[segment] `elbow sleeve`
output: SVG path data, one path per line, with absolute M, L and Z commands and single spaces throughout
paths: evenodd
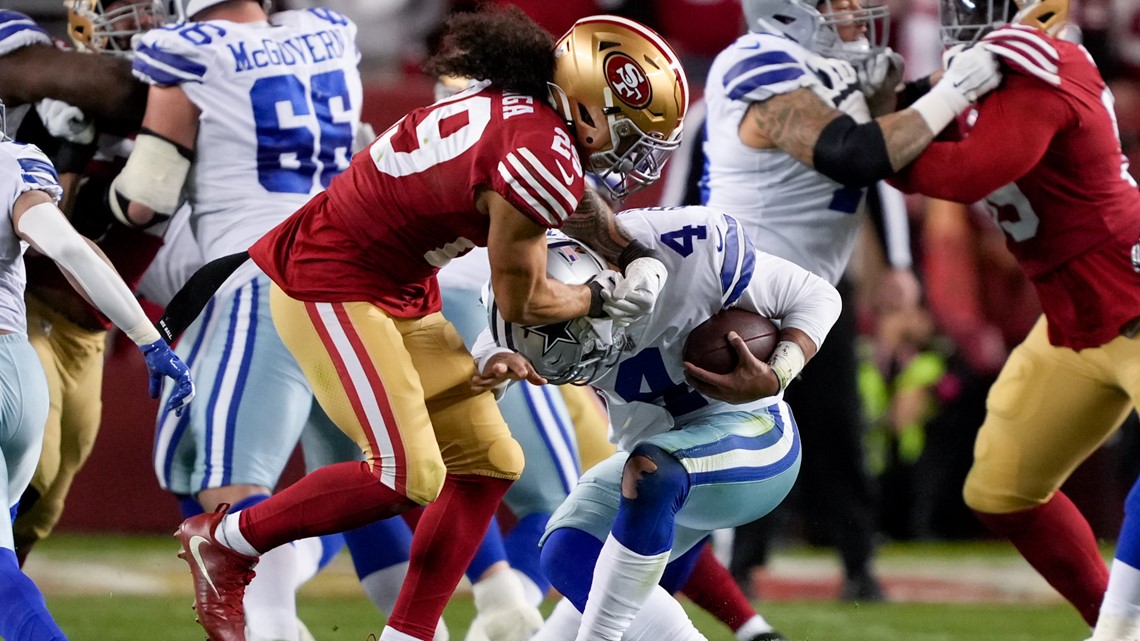
M 858 125 L 849 115 L 841 115 L 823 128 L 813 149 L 813 164 L 815 169 L 832 180 L 849 187 L 867 187 L 893 173 L 887 148 L 880 126 L 874 121 Z

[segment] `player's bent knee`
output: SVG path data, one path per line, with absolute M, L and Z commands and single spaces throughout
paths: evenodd
M 408 462 L 407 479 L 405 495 L 412 501 L 419 505 L 425 505 L 435 500 L 441 493 L 447 473 L 447 469 L 440 457 L 431 458 L 426 457 L 419 460 Z
M 626 500 L 658 504 L 672 502 L 678 509 L 687 497 L 690 487 L 688 472 L 679 461 L 666 451 L 655 445 L 643 443 L 633 449 L 623 469 L 622 486 L 622 497 Z
M 524 468 L 524 453 L 518 442 L 504 429 L 502 434 L 490 441 L 483 443 L 482 451 L 461 454 L 459 457 L 450 457 L 447 462 L 448 472 L 455 474 L 475 474 L 513 481 L 520 477 Z
M 962 495 L 967 507 L 977 512 L 992 514 L 1007 514 L 1031 509 L 1045 503 L 1051 495 L 1050 491 L 1031 496 L 1013 490 L 991 480 L 984 470 L 975 465 L 970 471 L 964 484 Z

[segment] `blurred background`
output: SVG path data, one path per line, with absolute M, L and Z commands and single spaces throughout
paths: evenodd
M 876 480 L 875 517 L 882 541 L 969 539 L 984 535 L 961 501 L 960 488 L 971 460 L 974 435 L 982 420 L 986 391 L 1009 352 L 1026 334 L 1039 312 L 1034 294 L 1004 246 L 1003 235 L 983 210 L 915 198 L 908 200 L 914 268 L 923 286 L 923 303 L 918 309 L 894 310 L 881 294 L 882 260 L 875 242 L 867 241 L 850 268 L 860 320 L 862 365 L 860 384 L 868 425 L 866 466 Z M 121 339 L 110 353 L 105 387 L 104 424 L 94 454 L 73 488 L 59 531 L 165 533 L 180 519 L 172 499 L 157 488 L 149 461 L 156 405 L 143 395 L 145 373 L 129 342 Z M 411 108 L 431 101 L 432 82 L 419 69 L 435 45 L 449 12 L 474 10 L 480 3 L 470 0 L 326 0 L 320 4 L 342 12 L 358 22 L 366 88 L 364 116 L 380 132 Z M 680 53 L 697 97 L 712 59 L 745 30 L 739 0 L 519 0 L 514 2 L 556 36 L 566 30 L 578 17 L 608 12 L 634 18 L 657 29 Z M 1135 0 L 1071 0 L 1087 46 L 1113 90 L 1123 145 L 1135 175 L 1140 164 L 1140 3 Z M 1120 525 L 1123 498 L 1140 468 L 1140 431 L 1133 416 L 1122 431 L 1076 473 L 1065 489 L 1089 518 L 1099 538 L 1113 541 Z M 937 0 L 891 0 L 891 46 L 906 58 L 908 79 L 924 76 L 940 65 Z M 625 207 L 671 203 L 689 168 L 686 156 L 678 152 L 663 183 L 636 195 Z M 28 13 L 63 38 L 66 15 L 59 0 L 0 0 L 0 7 Z M 780 516 L 782 541 L 814 541 L 820 536 L 797 512 L 793 500 Z M 277 0 L 278 8 L 310 6 L 310 0 Z M 294 479 L 301 469 L 295 464 L 287 478 Z

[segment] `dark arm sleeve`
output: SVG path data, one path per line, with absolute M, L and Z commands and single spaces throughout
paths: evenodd
M 985 98 L 980 105 L 975 126 L 962 141 L 932 143 L 916 160 L 897 174 L 890 182 L 903 191 L 968 204 L 978 201 L 999 188 L 1023 176 L 1041 160 L 1054 136 L 1069 125 L 1076 116 L 1059 92 L 1034 79 L 1010 75 L 1003 86 Z

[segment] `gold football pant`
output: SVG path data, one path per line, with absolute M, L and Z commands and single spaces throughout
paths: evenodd
M 101 394 L 106 331 L 92 331 L 79 327 L 29 295 L 27 301 L 29 340 L 40 359 L 47 378 L 50 403 L 41 456 L 30 486 L 40 497 L 30 508 L 23 511 L 12 527 L 17 547 L 24 547 L 48 536 L 62 516 L 66 498 L 75 477 L 92 451 L 101 420 Z
M 524 467 L 522 449 L 512 438 L 490 392 L 475 393 L 469 385 L 475 373 L 475 363 L 452 325 L 439 313 L 411 319 L 395 318 L 379 307 L 366 302 L 320 303 L 296 301 L 275 285 L 271 288 L 270 303 L 275 326 L 313 387 L 315 397 L 332 421 L 359 446 L 383 484 L 423 505 L 439 495 L 446 472 L 481 475 L 516 480 Z
M 977 511 L 998 514 L 1022 511 L 1047 502 L 1073 471 L 1115 431 L 1140 398 L 1140 340 L 1121 336 L 1102 346 L 1078 351 L 1049 344 L 1046 321 L 1041 317 L 1025 341 L 1012 352 L 987 398 L 987 415 L 975 441 L 975 461 L 964 486 L 965 503 Z
M 617 449 L 608 440 L 609 419 L 604 407 L 594 390 L 586 386 L 563 385 L 558 388 L 562 395 L 573 424 L 578 445 L 580 469 L 583 474 L 598 463 L 610 457 Z

